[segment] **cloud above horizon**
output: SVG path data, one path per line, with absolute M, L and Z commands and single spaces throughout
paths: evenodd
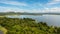
M 44 12 L 60 12 L 60 0 L 0 0 L 0 12 L 7 12 L 11 11 L 16 12 L 27 12 L 34 13 L 38 13 L 41 12 L 39 13 Z

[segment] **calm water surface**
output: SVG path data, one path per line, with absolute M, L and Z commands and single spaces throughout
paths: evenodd
M 48 25 L 59 26 L 60 26 L 60 15 L 41 15 L 43 16 L 39 15 L 41 16 L 37 15 L 38 16 L 32 15 L 21 15 L 19 16 L 9 16 L 7 17 L 16 18 L 30 18 L 34 19 L 38 21 L 46 22 Z

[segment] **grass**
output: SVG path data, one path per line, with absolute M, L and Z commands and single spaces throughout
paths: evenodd
M 0 31 L 1 31 L 5 34 L 7 33 L 7 29 L 3 28 L 5 27 L 0 26 Z

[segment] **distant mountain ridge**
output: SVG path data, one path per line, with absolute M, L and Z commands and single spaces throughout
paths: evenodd
M 60 15 L 60 13 L 33 13 L 21 12 L 0 12 L 0 15 L 47 15 L 45 14 L 50 15 Z

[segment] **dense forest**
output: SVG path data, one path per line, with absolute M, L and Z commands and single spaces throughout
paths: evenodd
M 60 34 L 60 27 L 50 26 L 49 26 L 44 22 L 36 22 L 34 19 L 26 18 L 21 19 L 23 18 L 18 19 L 20 18 L 13 18 L 1 17 L 0 20 L 0 30 L 4 32 L 4 34 Z

